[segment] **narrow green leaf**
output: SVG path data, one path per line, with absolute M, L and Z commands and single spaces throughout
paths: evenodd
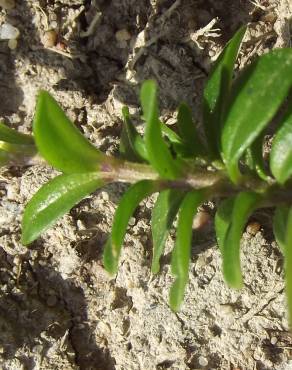
M 197 208 L 205 201 L 207 193 L 206 189 L 190 191 L 183 200 L 180 208 L 178 221 L 176 242 L 172 254 L 172 259 L 171 264 L 172 274 L 176 277 L 170 291 L 170 305 L 173 311 L 178 311 L 183 300 L 185 288 L 188 281 L 189 265 L 191 250 L 192 228 L 193 218 L 197 212 Z
M 270 178 L 266 172 L 265 165 L 263 157 L 263 147 L 264 135 L 259 135 L 254 141 L 248 149 L 247 147 L 246 154 L 246 158 L 247 162 L 246 163 L 251 170 L 255 171 L 260 178 L 265 181 L 266 181 Z
M 288 308 L 289 323 L 291 330 L 292 328 L 292 267 L 291 269 L 292 263 L 292 207 L 290 207 L 290 210 L 288 215 L 286 232 L 285 245 L 285 254 L 284 252 L 285 260 L 285 272 L 286 288 L 286 292 Z
M 224 250 L 224 248 L 226 235 L 232 220 L 232 211 L 234 207 L 234 205 L 235 197 L 231 197 L 222 201 L 219 206 L 216 213 L 215 218 L 215 228 L 217 240 L 218 245 L 221 251 L 222 254 Z
M 227 44 L 217 60 L 208 80 L 204 90 L 204 99 L 203 108 L 204 126 L 209 148 L 214 157 L 220 157 L 220 136 L 222 124 L 222 120 L 229 97 L 230 93 L 230 88 L 233 75 L 234 66 L 241 43 L 246 31 L 246 26 L 242 26 L 236 33 L 231 40 Z
M 26 245 L 37 239 L 40 235 L 55 223 L 58 219 L 69 211 L 73 206 L 79 202 L 86 196 L 105 184 L 105 182 L 99 178 L 99 173 L 86 173 L 84 174 L 80 174 L 60 175 L 50 181 L 40 188 L 38 192 L 34 195 L 28 203 L 25 209 L 22 222 L 22 243 Z
M 54 167 L 66 173 L 87 172 L 93 172 L 98 170 L 101 162 L 105 156 L 87 140 L 66 116 L 63 111 L 54 99 L 49 93 L 42 91 L 39 95 L 37 103 L 36 111 L 33 128 L 36 144 L 41 155 Z
M 270 156 L 270 163 L 271 171 L 274 176 L 279 183 L 283 184 L 291 177 L 292 173 L 292 107 L 289 107 L 289 110 L 284 118 L 280 128 L 277 132 L 273 141 Z
M 111 233 L 104 250 L 103 262 L 106 270 L 112 274 L 116 273 L 120 254 L 123 241 L 125 236 L 128 223 L 131 216 L 141 201 L 153 193 L 159 191 L 159 184 L 155 182 L 147 180 L 143 180 L 136 183 L 127 190 L 122 197 L 115 213 Z
M 286 235 L 287 229 L 287 224 L 289 213 L 290 210 L 288 206 L 280 206 L 276 208 L 273 221 L 273 230 L 276 241 L 280 248 L 283 253 L 285 252 Z
M 276 49 L 260 57 L 253 63 L 246 68 L 234 84 L 231 90 L 232 99 L 227 110 L 221 140 L 223 155 L 230 178 L 235 182 L 239 182 L 240 174 L 238 167 L 238 162 L 245 151 L 253 142 L 257 138 L 273 117 L 284 100 L 287 96 L 292 84 L 292 49 Z
M 231 223 L 227 216 L 227 222 L 224 227 L 226 227 L 229 221 L 230 224 L 225 235 L 225 239 L 221 240 L 222 258 L 223 256 L 223 271 L 226 282 L 232 287 L 237 289 L 242 287 L 242 277 L 240 263 L 240 242 L 243 231 L 248 218 L 259 203 L 261 196 L 253 192 L 241 192 L 235 197 L 232 210 Z M 226 215 L 232 204 L 231 201 L 230 204 L 225 207 Z
M 25 145 L 34 146 L 34 140 L 32 136 L 30 135 L 24 134 L 12 129 L 8 127 L 4 124 L 0 122 L 0 141 L 10 143 L 10 144 Z
M 163 122 L 160 121 L 161 130 L 162 132 L 168 139 L 172 144 L 183 144 L 183 141 L 179 135 Z
M 168 189 L 161 192 L 158 197 L 152 212 L 151 224 L 153 243 L 153 255 L 151 271 L 155 274 L 159 272 L 160 268 L 159 261 L 164 249 L 165 243 L 171 227 L 178 211 L 179 207 L 184 195 L 182 192 L 174 189 Z
M 124 123 L 129 145 L 130 145 L 132 152 L 135 153 L 136 157 L 138 157 L 140 161 L 148 161 L 148 156 L 144 140 L 143 139 L 137 131 L 132 122 L 130 116 L 128 107 L 123 107 L 122 112 L 124 120 Z
M 205 149 L 203 145 L 198 136 L 196 128 L 192 119 L 192 113 L 188 105 L 184 103 L 179 106 L 177 119 L 179 132 L 183 140 L 184 144 L 190 155 L 195 156 L 199 156 L 205 154 Z
M 180 171 L 173 158 L 167 146 L 162 137 L 161 127 L 158 114 L 157 93 L 157 87 L 155 81 L 149 80 L 143 83 L 140 96 L 143 110 L 144 118 L 146 122 L 145 135 L 145 142 L 150 164 L 157 170 L 161 177 L 169 179 L 175 179 L 180 176 Z

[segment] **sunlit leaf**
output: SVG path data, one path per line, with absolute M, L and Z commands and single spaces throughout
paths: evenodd
M 220 151 L 220 137 L 223 115 L 224 117 L 225 107 L 228 101 L 230 92 L 230 88 L 233 75 L 234 66 L 241 43 L 246 31 L 246 26 L 242 26 L 225 47 L 223 51 L 217 60 L 210 75 L 204 90 L 204 102 L 203 106 L 204 122 L 204 127 L 210 151 L 215 157 L 219 157 Z
M 148 156 L 144 140 L 143 139 L 137 131 L 132 122 L 130 116 L 128 107 L 123 107 L 122 111 L 124 120 L 125 134 L 126 132 L 128 144 L 131 148 L 131 150 L 139 160 L 140 161 L 146 161 L 148 160 Z
M 180 191 L 172 189 L 168 189 L 161 192 L 158 197 L 152 212 L 151 224 L 153 243 L 153 254 L 152 265 L 151 269 L 154 274 L 158 273 L 160 269 L 159 261 L 164 249 L 165 243 L 171 227 L 178 211 L 179 207 L 184 195 L 185 194 Z
M 232 220 L 232 209 L 233 211 L 235 197 L 231 197 L 222 201 L 219 206 L 216 213 L 215 218 L 215 228 L 218 245 L 221 251 L 222 254 L 224 250 L 224 245 L 227 232 Z
M 223 271 L 226 282 L 233 288 L 240 288 L 243 284 L 240 262 L 240 241 L 246 223 L 250 215 L 258 205 L 261 199 L 261 196 L 253 192 L 241 192 L 235 197 L 232 210 L 231 209 L 232 202 L 226 206 L 225 214 L 226 216 L 229 208 L 232 213 L 231 216 L 231 223 L 227 215 L 227 222 L 225 225 L 226 228 L 228 221 L 230 224 L 226 232 L 225 230 L 225 239 L 221 240 L 221 248 L 223 260 Z
M 155 182 L 147 180 L 143 180 L 133 185 L 125 192 L 120 201 L 117 209 L 115 213 L 111 233 L 105 247 L 103 261 L 106 270 L 112 274 L 116 273 L 122 245 L 125 236 L 128 223 L 130 218 L 141 201 L 153 193 L 159 190 L 159 184 Z
M 32 136 L 31 135 L 23 134 L 4 125 L 4 123 L 0 122 L 0 141 L 4 141 L 11 144 L 28 145 L 34 145 L 34 140 Z
M 290 107 L 288 112 L 284 118 L 280 128 L 277 132 L 273 141 L 270 156 L 270 163 L 271 171 L 274 176 L 278 182 L 282 184 L 286 182 L 290 178 L 292 174 L 292 107 Z
M 31 199 L 26 206 L 23 217 L 22 226 L 22 243 L 25 245 L 30 243 L 39 237 L 41 233 L 42 233 L 52 226 L 58 219 L 66 213 L 76 204 L 88 195 L 105 184 L 105 182 L 99 178 L 98 173 L 79 173 L 81 174 L 60 175 L 42 186 L 36 194 Z
M 240 178 L 240 173 L 238 167 L 238 162 L 245 151 L 253 142 L 263 130 L 271 120 L 286 97 L 292 85 L 292 49 L 276 49 L 267 54 L 260 57 L 253 63 L 246 68 L 234 84 L 231 90 L 231 94 L 232 98 L 228 107 L 225 120 L 221 139 L 223 155 L 230 178 L 236 183 Z
M 174 179 L 180 176 L 180 170 L 173 158 L 162 136 L 161 127 L 158 114 L 157 91 L 157 87 L 155 81 L 149 80 L 143 83 L 140 96 L 143 110 L 144 118 L 146 122 L 145 135 L 145 140 L 148 157 L 150 163 L 157 171 L 161 177 L 169 179 Z
M 63 111 L 54 99 L 49 93 L 42 91 L 39 95 L 37 103 L 36 111 L 33 128 L 34 135 L 37 147 L 42 156 L 54 167 L 66 173 L 70 173 L 96 171 L 100 168 L 100 162 L 104 159 L 104 155 L 87 140 L 72 123 L 67 117 Z
M 179 309 L 183 300 L 185 288 L 188 281 L 189 266 L 191 251 L 192 227 L 193 219 L 197 212 L 197 208 L 205 201 L 207 193 L 205 189 L 188 192 L 183 201 L 180 208 L 178 221 L 176 242 L 172 254 L 171 269 L 175 279 L 170 291 L 170 306 L 175 312 Z
M 287 224 L 290 208 L 287 206 L 278 206 L 275 211 L 273 222 L 273 230 L 276 241 L 283 253 L 285 252 L 286 235 L 287 229 Z

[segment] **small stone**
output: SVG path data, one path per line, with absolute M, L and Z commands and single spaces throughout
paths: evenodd
M 122 30 L 118 30 L 115 35 L 116 39 L 118 42 L 122 42 L 130 40 L 132 36 L 131 35 L 126 29 L 120 29 Z
M 210 221 L 210 217 L 211 218 L 209 213 L 203 210 L 198 212 L 193 221 L 193 227 L 194 229 L 198 229 L 203 227 Z
M 252 222 L 248 224 L 246 228 L 247 233 L 248 233 L 253 236 L 254 236 L 260 231 L 261 225 L 257 222 Z
M 5 23 L 1 25 L 0 30 L 0 39 L 5 40 L 9 40 L 18 38 L 20 34 L 19 30 L 15 27 L 8 23 Z
M 275 345 L 278 341 L 277 337 L 271 337 L 270 342 L 272 345 Z
M 0 0 L 0 7 L 5 8 L 3 9 L 9 10 L 13 9 L 15 6 L 15 0 Z
M 8 42 L 8 46 L 10 50 L 15 50 L 17 48 L 18 44 L 18 40 L 16 39 L 10 39 Z
M 198 359 L 198 362 L 200 366 L 204 367 L 208 365 L 208 361 L 206 357 L 202 356 L 201 355 Z
M 131 217 L 129 221 L 129 226 L 134 226 L 136 222 L 136 221 L 135 217 Z
M 103 191 L 102 193 L 101 191 L 101 197 L 104 201 L 108 201 L 109 200 L 109 196 L 108 193 Z
M 47 48 L 54 47 L 56 45 L 57 41 L 57 35 L 56 31 L 52 30 L 50 30 L 45 32 L 41 40 L 44 47 Z

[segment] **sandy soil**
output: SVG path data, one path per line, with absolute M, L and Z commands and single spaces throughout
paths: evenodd
M 168 306 L 168 293 L 171 282 L 169 255 L 174 235 L 169 238 L 161 272 L 158 276 L 151 276 L 151 235 L 149 221 L 153 199 L 143 202 L 132 219 L 122 255 L 119 272 L 115 279 L 108 278 L 101 261 L 102 249 L 111 225 L 112 215 L 125 185 L 114 184 L 85 199 L 28 249 L 20 244 L 20 222 L 24 206 L 34 192 L 48 179 L 56 174 L 52 169 L 39 166 L 22 168 L 2 168 L 0 178 L 0 367 L 4 370 L 37 369 L 158 370 L 213 369 L 232 370 L 292 370 L 292 339 L 287 328 L 281 254 L 271 235 L 271 213 L 260 213 L 254 217 L 262 226 L 255 236 L 245 232 L 242 242 L 242 257 L 246 286 L 239 293 L 225 287 L 220 269 L 221 261 L 211 222 L 194 239 L 189 283 L 181 312 L 174 314 Z M 0 24 L 7 21 L 20 29 L 18 48 L 10 51 L 5 40 L 0 42 L 0 116 L 12 127 L 30 133 L 36 93 L 42 88 L 50 91 L 81 130 L 93 143 L 108 153 L 117 153 L 121 123 L 121 108 L 123 104 L 130 105 L 132 114 L 139 113 L 137 94 L 140 82 L 149 77 L 157 79 L 160 87 L 161 109 L 164 120 L 171 125 L 176 106 L 183 100 L 191 104 L 195 118 L 199 119 L 202 89 L 211 65 L 226 42 L 240 25 L 249 22 L 250 26 L 239 60 L 238 69 L 257 56 L 275 47 L 291 46 L 292 0 L 259 0 L 254 4 L 246 0 L 70 0 L 17 0 L 14 10 L 0 10 Z M 58 44 L 50 47 L 46 31 L 54 27 L 58 34 Z M 215 19 L 213 28 L 203 28 Z M 95 19 L 97 24 L 86 33 Z

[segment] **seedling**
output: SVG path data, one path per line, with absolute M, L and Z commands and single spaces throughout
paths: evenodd
M 123 109 L 124 123 L 120 148 L 121 155 L 117 158 L 105 155 L 87 141 L 66 116 L 51 95 L 43 91 L 39 94 L 33 127 L 34 139 L 40 155 L 51 165 L 63 173 L 41 187 L 27 204 L 22 221 L 22 243 L 26 245 L 31 243 L 83 198 L 108 183 L 121 181 L 131 184 L 120 200 L 114 217 L 112 229 L 105 247 L 103 261 L 105 269 L 112 274 L 116 273 L 128 221 L 141 201 L 154 193 L 159 193 L 152 214 L 153 257 L 152 262 L 152 273 L 158 273 L 166 239 L 174 220 L 178 216 L 176 240 L 172 254 L 171 269 L 175 279 L 170 291 L 170 305 L 173 310 L 178 310 L 182 303 L 187 282 L 191 250 L 192 222 L 199 206 L 208 200 L 216 200 L 219 204 L 215 218 L 215 226 L 218 243 L 222 254 L 223 274 L 229 287 L 240 288 L 243 284 L 240 262 L 240 239 L 248 218 L 256 208 L 275 206 L 274 227 L 275 237 L 285 257 L 285 273 L 290 322 L 292 323 L 292 167 L 292 49 L 278 49 L 261 56 L 241 71 L 237 79 L 233 78 L 235 61 L 247 27 L 242 27 L 228 43 L 214 66 L 204 90 L 203 113 L 204 138 L 200 136 L 193 121 L 190 108 L 183 102 L 178 109 L 176 133 L 159 120 L 156 83 L 151 80 L 143 82 L 140 95 L 146 134 L 142 137 L 137 131 L 127 108 Z M 274 136 L 268 164 L 263 157 L 263 143 L 266 129 L 281 107 L 283 113 Z

